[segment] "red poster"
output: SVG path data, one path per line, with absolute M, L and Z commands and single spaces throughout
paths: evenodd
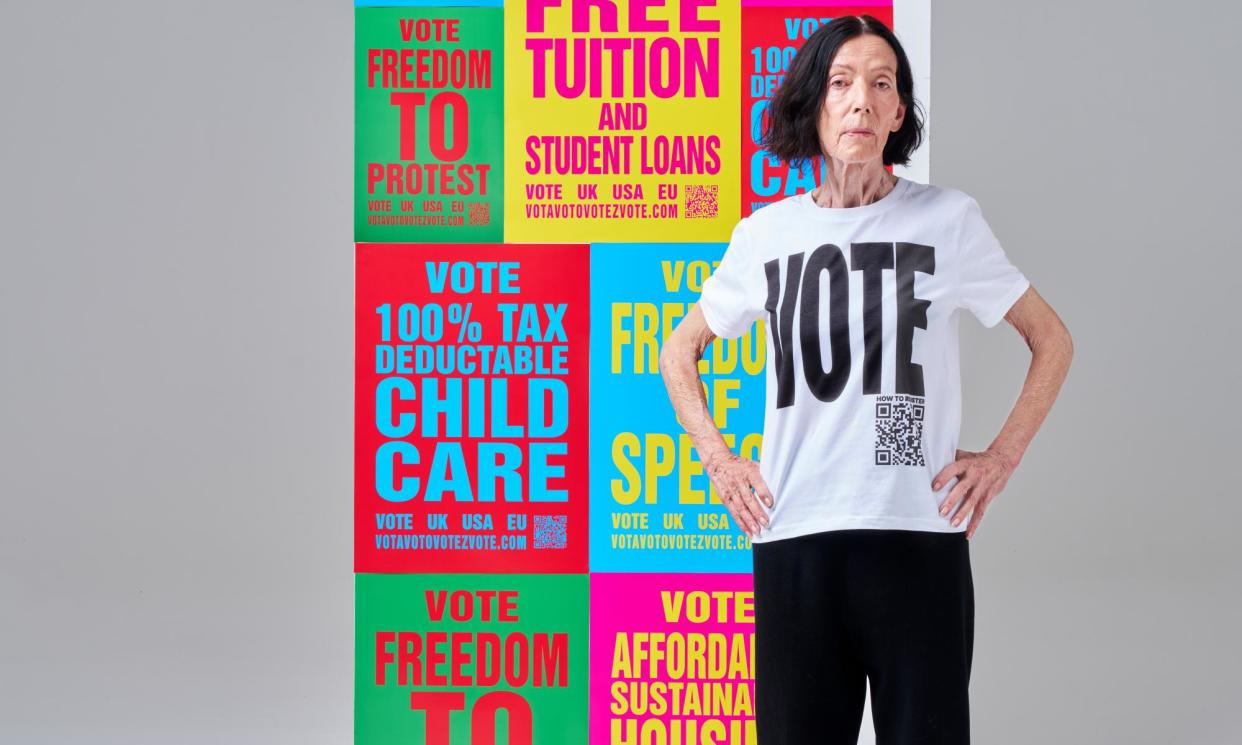
M 741 91 L 741 179 L 741 217 L 747 216 L 765 205 L 802 192 L 814 189 L 819 182 L 820 158 L 797 169 L 784 165 L 760 148 L 758 143 L 766 117 L 767 107 L 798 49 L 818 28 L 843 15 L 871 15 L 892 28 L 893 13 L 891 4 L 839 5 L 789 2 L 789 6 L 772 4 L 754 6 L 744 3 L 742 8 Z
M 356 252 L 355 572 L 413 572 L 563 573 L 587 571 L 589 254 L 587 245 L 419 244 L 357 244 Z

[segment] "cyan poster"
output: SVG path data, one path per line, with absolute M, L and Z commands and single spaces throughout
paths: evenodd
M 725 251 L 726 243 L 596 243 L 591 246 L 591 277 L 590 570 L 604 572 L 751 572 L 751 540 L 738 528 L 715 492 L 691 439 L 677 420 L 658 366 L 658 354 L 665 340 L 698 299 L 705 281 Z M 763 320 L 737 340 L 715 339 L 698 365 L 708 405 L 717 426 L 734 452 L 758 461 L 762 439 L 766 353 Z

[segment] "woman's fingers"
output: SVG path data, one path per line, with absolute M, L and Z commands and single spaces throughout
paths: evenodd
M 743 505 L 747 510 L 757 529 L 759 525 L 765 526 L 769 523 L 769 519 L 760 502 L 758 496 L 747 487 L 743 496 Z
M 754 480 L 753 484 L 755 489 L 756 494 L 768 508 L 774 507 L 774 497 L 766 483 L 762 477 L 758 472 L 757 466 L 754 475 Z
M 726 508 L 728 511 L 737 527 L 745 532 L 749 533 L 749 528 L 736 509 L 734 500 L 731 498 L 727 498 L 723 500 Z
M 759 498 L 752 489 L 751 484 L 757 477 L 758 464 L 738 456 L 729 472 L 727 478 L 727 487 L 731 496 L 730 503 L 731 511 L 738 526 L 751 537 L 758 535 L 762 526 L 768 522 L 768 518 L 759 502 Z
M 775 502 L 760 473 L 758 464 L 754 461 L 744 461 L 747 468 L 747 476 L 742 495 L 743 503 L 755 525 L 755 534 L 762 530 L 762 526 L 770 525 L 770 519 L 764 509 L 764 501 L 770 506 Z
M 740 492 L 735 492 L 733 499 L 730 500 L 730 510 L 739 528 L 752 537 L 758 534 L 759 530 L 757 519 L 753 516 L 748 504 L 748 500 L 741 496 Z
M 749 479 L 743 472 L 733 482 L 734 505 L 744 520 L 744 529 L 751 536 L 757 535 L 760 529 L 761 515 L 766 519 L 757 503 L 757 500 L 751 490 Z
M 964 452 L 958 449 L 959 459 L 945 466 L 934 478 L 932 482 L 932 487 L 933 491 L 937 491 L 950 480 L 955 477 L 960 477 L 965 471 L 968 464 L 967 461 L 960 459 L 960 455 Z
M 947 516 L 951 514 L 959 503 L 968 493 L 974 484 L 974 480 L 968 473 L 959 477 L 957 482 L 951 490 L 945 500 L 941 503 L 940 512 L 941 516 Z
M 971 539 L 983 517 L 985 511 L 990 503 L 990 499 L 982 501 L 973 512 L 965 534 L 967 539 Z
M 765 503 L 768 507 L 774 506 L 774 497 L 759 472 L 758 462 L 735 455 L 709 475 L 720 499 L 732 517 L 737 527 L 751 537 L 758 535 L 762 528 L 771 522 L 764 508 Z
M 984 490 L 977 486 L 971 490 L 956 512 L 951 521 L 951 525 L 955 527 L 959 525 L 967 515 L 971 515 L 976 508 L 979 501 L 979 496 Z
M 748 511 L 744 508 L 744 504 L 741 496 L 744 482 L 735 475 L 735 465 L 731 464 L 719 472 L 716 487 L 721 501 L 729 512 L 735 524 L 745 533 L 750 534 L 754 528 L 750 523 Z
M 976 454 L 958 450 L 959 456 L 966 455 L 966 460 L 957 461 L 945 467 L 933 482 L 933 489 L 938 488 L 938 482 L 943 484 L 946 474 L 960 473 L 957 483 L 941 505 L 940 512 L 941 516 L 951 516 L 951 526 L 956 527 L 969 517 L 965 531 L 968 538 L 972 537 L 992 499 L 1004 488 L 1012 469 L 1000 458 L 982 457 Z

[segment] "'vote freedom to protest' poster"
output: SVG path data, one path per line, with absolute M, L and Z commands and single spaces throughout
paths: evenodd
M 739 4 L 722 0 L 668 0 L 660 3 L 571 0 L 513 0 L 505 4 L 505 166 L 506 241 L 563 241 L 724 240 L 738 218 L 738 148 Z
M 751 572 L 751 540 L 734 523 L 704 469 L 689 434 L 678 421 L 657 362 L 665 340 L 698 299 L 704 281 L 719 262 L 727 243 L 606 244 L 598 243 L 591 246 L 591 570 L 641 572 L 680 571 Z M 761 319 L 740 339 L 716 339 L 706 350 L 698 367 L 713 420 L 734 452 L 758 461 L 762 442 L 766 362 L 765 322 Z
M 428 574 L 390 575 L 356 574 L 355 579 L 355 744 L 364 745 L 581 745 L 587 741 L 588 707 L 588 578 L 586 574 Z
M 499 7 L 426 7 L 392 8 L 356 8 L 355 147 L 355 241 L 494 242 L 503 241 L 503 142 L 499 134 L 503 126 L 503 9 Z
M 752 575 L 748 574 L 591 574 L 590 675 L 590 745 L 644 745 L 648 743 L 738 745 L 756 745 L 755 723 L 754 652 L 755 613 Z
M 355 569 L 361 572 L 587 572 L 588 304 L 589 257 L 586 245 L 359 244 L 356 249 Z

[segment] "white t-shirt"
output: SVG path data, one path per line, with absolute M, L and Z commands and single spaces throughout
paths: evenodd
M 985 327 L 994 327 L 1031 283 L 1011 264 L 973 199 L 962 191 L 899 179 L 892 191 L 873 203 L 853 208 L 822 208 L 805 191 L 762 208 L 736 225 L 721 263 L 704 284 L 699 304 L 715 336 L 739 338 L 761 317 L 767 326 L 766 403 L 760 471 L 775 497 L 768 527 L 753 539 L 759 543 L 836 529 L 873 528 L 953 532 L 966 530 L 968 520 L 955 527 L 937 511 L 956 479 L 933 491 L 931 479 L 953 459 L 958 443 L 961 405 L 957 309 L 968 308 Z

